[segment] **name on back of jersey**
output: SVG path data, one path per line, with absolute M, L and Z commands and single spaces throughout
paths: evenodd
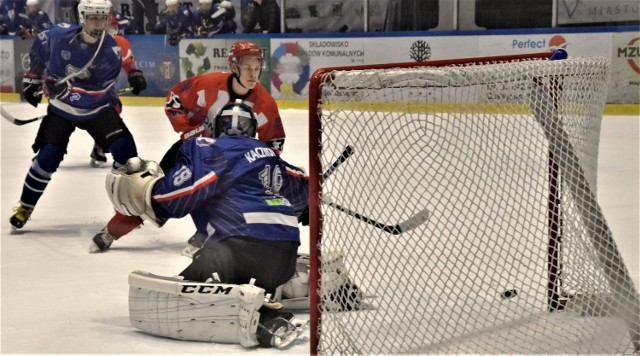
M 249 163 L 253 163 L 256 160 L 260 158 L 270 157 L 274 157 L 277 156 L 275 152 L 272 149 L 264 147 L 257 147 L 245 153 L 245 158 Z

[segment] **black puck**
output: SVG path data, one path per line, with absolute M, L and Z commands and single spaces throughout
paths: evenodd
M 501 293 L 501 298 L 504 299 L 509 299 L 514 297 L 517 296 L 518 293 L 516 289 L 508 289 Z

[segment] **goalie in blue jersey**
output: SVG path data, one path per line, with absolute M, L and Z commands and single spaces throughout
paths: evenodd
M 179 151 L 175 165 L 169 172 L 163 172 L 155 162 L 133 158 L 125 166 L 109 173 L 106 187 L 116 210 L 126 215 L 140 216 L 160 226 L 171 218 L 181 218 L 191 213 L 199 231 L 208 231 L 208 236 L 203 248 L 194 255 L 192 264 L 181 273 L 187 280 L 206 281 L 215 271 L 223 283 L 246 283 L 254 277 L 257 284 L 271 294 L 295 274 L 297 251 L 300 242 L 297 213 L 305 211 L 308 205 L 308 178 L 302 170 L 287 163 L 269 146 L 255 138 L 257 122 L 250 108 L 243 103 L 235 102 L 223 107 L 213 123 L 205 119 L 206 127 L 214 138 L 202 137 L 185 142 Z
M 132 157 L 124 167 L 110 171 L 106 179 L 106 188 L 115 209 L 126 215 L 139 216 L 159 226 L 172 218 L 179 218 L 191 214 L 199 231 L 207 231 L 208 237 L 203 246 L 193 257 L 192 263 L 179 274 L 186 281 L 157 278 L 150 274 L 134 277 L 147 280 L 141 284 L 152 292 L 161 291 L 168 282 L 186 291 L 227 290 L 225 286 L 209 286 L 192 283 L 209 281 L 237 286 L 252 285 L 260 289 L 261 293 L 274 295 L 277 288 L 291 279 L 296 273 L 297 250 L 300 242 L 297 213 L 305 211 L 308 207 L 308 178 L 303 171 L 282 160 L 273 148 L 255 138 L 258 123 L 251 109 L 239 100 L 223 107 L 212 121 L 207 118 L 204 123 L 210 137 L 199 137 L 185 142 L 178 151 L 175 167 L 164 173 L 156 162 Z M 297 332 L 290 322 L 294 315 L 261 306 L 262 301 L 256 296 L 255 306 L 259 312 L 261 325 L 280 328 L 289 337 L 295 338 Z M 229 304 L 220 301 L 234 300 L 231 294 L 213 295 L 209 292 L 201 298 L 211 299 L 211 307 L 202 312 L 216 314 L 215 310 Z M 273 340 L 274 333 L 268 332 L 260 344 L 264 346 L 283 345 Z M 150 326 L 146 330 L 143 323 L 134 323 L 138 327 L 151 332 L 158 329 Z M 249 338 L 239 343 L 252 346 L 258 342 Z M 220 334 L 213 333 L 211 341 L 222 341 Z M 132 304 L 132 319 L 136 314 L 138 304 Z M 168 328 L 159 335 L 173 337 Z M 143 295 L 141 310 L 150 307 L 143 303 L 148 293 Z M 201 341 L 202 333 L 194 332 L 194 338 Z M 195 322 L 193 328 L 200 330 Z M 235 323 L 228 328 L 237 328 Z M 140 301 L 140 295 L 134 299 Z

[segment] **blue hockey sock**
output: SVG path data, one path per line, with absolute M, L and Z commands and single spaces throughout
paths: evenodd
M 109 146 L 108 150 L 112 155 L 114 159 L 114 168 L 125 165 L 128 159 L 137 156 L 137 149 L 134 141 L 132 136 L 128 135 L 122 137 L 118 139 Z
M 56 171 L 64 157 L 64 150 L 56 146 L 50 145 L 44 145 L 39 151 L 37 157 L 33 161 L 24 182 L 23 188 L 20 200 L 21 204 L 33 208 L 44 192 L 54 172 Z

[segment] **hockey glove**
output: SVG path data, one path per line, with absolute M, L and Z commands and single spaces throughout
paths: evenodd
M 121 214 L 131 216 L 139 216 L 152 222 L 157 225 L 162 225 L 157 219 L 152 206 L 152 193 L 153 187 L 157 181 L 164 177 L 164 173 L 156 162 L 144 160 L 138 157 L 133 157 L 128 160 L 127 164 L 108 173 L 106 179 L 105 184 L 108 195 L 115 209 Z
M 141 70 L 136 69 L 136 70 L 131 71 L 128 75 L 128 79 L 129 85 L 133 88 L 132 93 L 138 96 L 140 92 L 146 89 L 147 85 L 146 80 Z
M 176 33 L 171 33 L 173 34 L 169 34 L 169 36 L 168 40 L 170 45 L 173 46 L 177 46 L 180 40 L 180 36 Z
M 48 77 L 45 81 L 44 85 L 48 96 L 50 100 L 56 99 L 61 100 L 67 97 L 70 93 L 71 88 L 69 82 L 62 83 L 58 83 L 58 78 Z
M 22 26 L 19 27 L 21 28 L 17 31 L 17 35 L 23 40 L 30 39 L 33 34 L 33 29 Z
M 25 100 L 30 104 L 35 107 L 41 102 L 42 98 L 42 84 L 43 82 L 38 75 L 29 72 L 24 74 L 22 84 L 22 92 Z

